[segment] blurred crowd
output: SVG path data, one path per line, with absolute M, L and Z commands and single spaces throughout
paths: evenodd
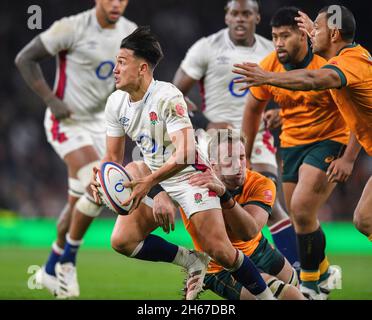
M 42 28 L 46 29 L 55 20 L 94 7 L 94 0 L 13 1 L 5 0 L 0 15 L 0 37 L 3 42 L 0 63 L 0 103 L 1 107 L 0 124 L 0 209 L 15 210 L 20 216 L 34 216 L 53 217 L 57 216 L 65 203 L 67 186 L 66 174 L 64 165 L 46 141 L 43 124 L 45 106 L 41 100 L 27 87 L 14 65 L 14 59 L 18 51 L 41 31 L 27 28 L 28 6 L 36 4 L 42 8 Z M 208 35 L 224 27 L 224 10 L 225 0 L 131 0 L 125 14 L 130 19 L 141 25 L 150 25 L 159 38 L 166 56 L 156 71 L 156 79 L 171 81 L 174 73 L 187 50 L 196 40 L 203 36 Z M 328 4 L 345 4 L 354 12 L 358 24 L 357 41 L 372 51 L 372 39 L 368 36 L 369 26 L 369 19 L 372 15 L 372 4 L 368 1 L 357 0 L 351 1 L 311 1 L 261 0 L 262 21 L 256 32 L 270 39 L 270 16 L 282 5 L 295 5 L 301 7 L 313 17 L 320 8 Z M 352 214 L 365 183 L 372 172 L 372 158 L 368 157 L 362 152 L 355 165 L 353 175 L 347 183 L 338 186 L 327 203 L 322 209 L 321 218 L 325 220 L 351 220 Z M 55 70 L 54 60 L 42 64 L 45 76 L 52 86 Z M 198 93 L 195 89 L 191 97 L 198 102 Z M 125 160 L 130 160 L 128 153 Z

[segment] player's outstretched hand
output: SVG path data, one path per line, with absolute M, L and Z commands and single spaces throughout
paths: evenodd
M 140 179 L 130 181 L 123 184 L 125 188 L 132 188 L 132 192 L 130 197 L 120 205 L 124 206 L 128 206 L 133 199 L 133 203 L 130 210 L 128 214 L 131 214 L 139 205 L 142 199 L 147 195 L 150 190 L 154 185 L 151 179 L 150 180 L 147 175 L 147 177 L 143 178 L 138 178 Z
M 350 176 L 352 172 L 354 164 L 354 162 L 346 159 L 345 160 L 344 156 L 333 161 L 330 165 L 327 171 L 328 181 L 331 182 L 345 182 Z
M 281 126 L 282 122 L 282 120 L 280 114 L 280 110 L 278 109 L 271 109 L 266 111 L 265 112 L 263 117 L 266 127 L 270 130 L 272 130 L 277 128 Z
M 71 112 L 68 107 L 66 103 L 65 103 L 61 100 L 55 96 L 52 96 L 51 98 L 46 101 L 46 103 L 57 120 L 61 120 L 67 118 L 69 118 L 71 116 Z
M 297 17 L 295 17 L 295 19 L 300 30 L 304 32 L 311 38 L 311 33 L 313 29 L 314 25 L 312 20 L 311 20 L 307 14 L 301 11 L 298 11 L 299 16 Z
M 226 189 L 225 185 L 220 181 L 213 171 L 209 168 L 204 172 L 195 174 L 190 177 L 189 182 L 192 186 L 198 186 L 203 188 L 207 188 L 212 191 L 216 192 L 217 196 L 221 196 L 225 193 Z
M 235 79 L 233 83 L 244 83 L 245 85 L 239 88 L 239 91 L 243 91 L 253 86 L 259 86 L 267 83 L 270 73 L 265 71 L 258 65 L 254 63 L 247 62 L 239 64 L 234 64 L 234 68 L 231 72 L 241 75 L 242 77 Z
M 155 220 L 158 224 L 162 228 L 164 232 L 168 233 L 175 230 L 175 218 L 177 209 L 172 200 L 166 192 L 164 191 L 159 193 L 154 197 L 153 210 L 153 215 Z
M 93 167 L 93 172 L 90 183 L 90 187 L 92 191 L 93 196 L 95 201 L 98 205 L 101 205 L 101 201 L 99 196 L 98 193 L 98 189 L 96 188 L 100 187 L 100 183 L 96 180 L 97 171 L 98 173 L 100 170 L 99 168 L 95 167 Z

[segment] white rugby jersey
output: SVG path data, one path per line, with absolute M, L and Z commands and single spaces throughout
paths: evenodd
M 245 100 L 248 90 L 242 91 L 237 91 L 242 84 L 234 84 L 233 80 L 240 77 L 236 74 L 232 73 L 233 64 L 237 63 L 248 62 L 258 63 L 275 49 L 272 42 L 259 35 L 255 34 L 255 44 L 251 47 L 234 45 L 228 34 L 228 29 L 226 28 L 214 34 L 200 39 L 190 48 L 181 64 L 182 70 L 193 79 L 200 80 L 201 89 L 201 93 L 203 97 L 203 103 L 202 110 L 207 118 L 213 122 L 230 122 L 235 128 L 240 129 L 245 105 Z M 260 130 L 264 129 L 262 122 Z
M 107 101 L 105 112 L 107 135 L 113 137 L 121 137 L 126 134 L 134 141 L 140 149 L 143 155 L 144 161 L 153 172 L 158 169 L 165 163 L 174 150 L 168 134 L 188 127 L 193 128 L 187 112 L 187 106 L 182 93 L 172 84 L 167 82 L 153 80 L 142 100 L 134 103 L 130 102 L 129 94 L 124 91 L 118 90 L 113 93 Z M 195 172 L 194 166 L 189 166 L 173 177 L 177 177 L 188 172 Z M 206 157 L 201 155 L 204 162 Z
M 53 55 L 57 55 L 57 69 L 54 87 L 55 94 L 69 106 L 73 114 L 72 118 L 77 120 L 104 119 L 104 109 L 107 98 L 115 89 L 113 74 L 116 56 L 119 50 L 121 41 L 136 29 L 136 24 L 123 17 L 118 20 L 114 29 L 103 29 L 97 21 L 95 8 L 57 21 L 48 29 L 40 34 L 41 40 L 48 52 Z

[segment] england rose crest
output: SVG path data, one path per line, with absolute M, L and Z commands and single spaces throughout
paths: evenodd
M 194 197 L 195 203 L 200 204 L 198 203 L 202 202 L 202 194 L 198 193 L 197 193 L 193 195 L 195 196 Z
M 152 125 L 155 125 L 158 121 L 158 117 L 156 113 L 157 112 L 153 112 L 153 111 L 149 113 L 150 121 Z
M 183 117 L 185 115 L 185 111 L 181 104 L 177 104 L 175 107 L 176 111 L 176 114 L 181 117 Z

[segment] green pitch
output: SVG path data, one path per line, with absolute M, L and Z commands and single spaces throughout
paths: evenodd
M 81 293 L 81 299 L 182 299 L 181 292 L 184 276 L 180 268 L 171 264 L 140 261 L 122 256 L 110 249 L 110 234 L 114 223 L 114 219 L 97 219 L 88 231 L 78 257 L 78 271 Z M 35 272 L 35 266 L 40 266 L 45 262 L 50 250 L 50 246 L 55 236 L 55 220 L 35 220 L 19 219 L 12 216 L 4 217 L 0 218 L 0 299 L 55 299 L 46 291 L 35 288 L 33 276 Z M 343 289 L 333 291 L 329 299 L 365 299 L 372 300 L 372 244 L 349 223 L 330 223 L 322 225 L 327 237 L 327 250 L 330 263 L 341 265 L 343 272 Z M 184 229 L 182 223 L 178 222 L 176 226 L 176 232 L 166 235 L 159 229 L 155 233 L 166 238 L 167 240 L 191 248 L 190 238 Z M 208 291 L 202 294 L 201 299 L 220 299 L 216 295 Z M 264 230 L 265 235 L 270 239 L 268 232 Z
M 154 263 L 134 260 L 119 255 L 112 251 L 103 249 L 86 249 L 79 252 L 78 267 L 81 290 L 81 299 L 173 299 L 180 300 L 181 296 L 180 292 L 184 275 L 179 267 L 163 263 Z M 1 276 L 0 299 L 53 299 L 46 290 L 28 289 L 28 284 L 33 285 L 32 274 L 27 272 L 30 266 L 43 263 L 48 253 L 47 249 L 17 248 L 0 248 L 0 272 Z M 329 260 L 333 263 L 341 265 L 343 270 L 343 289 L 334 291 L 329 298 L 333 299 L 372 299 L 372 274 L 371 270 L 372 256 L 350 256 L 332 255 Z M 207 290 L 200 299 L 220 299 L 216 295 Z

